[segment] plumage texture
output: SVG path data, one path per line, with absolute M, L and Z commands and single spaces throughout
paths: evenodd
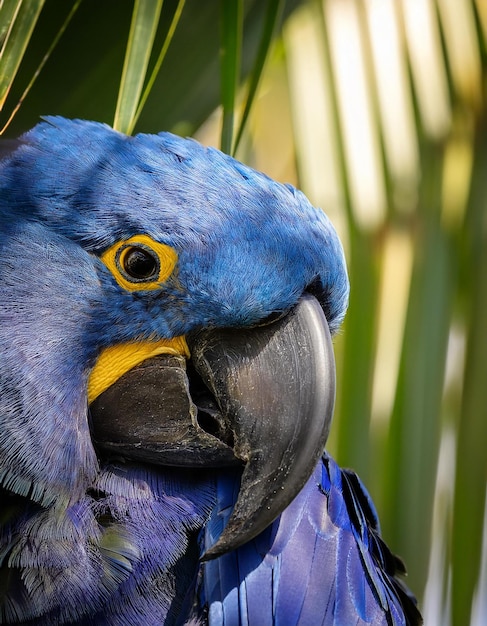
M 248 545 L 215 561 L 204 564 L 201 594 L 210 607 L 211 623 L 217 625 L 235 624 L 282 625 L 290 624 L 309 625 L 371 624 L 378 625 L 415 623 L 418 618 L 409 592 L 395 577 L 395 573 L 404 573 L 404 565 L 389 550 L 380 537 L 378 518 L 370 498 L 356 475 L 348 470 L 341 470 L 329 455 L 325 454 L 306 486 L 282 515 L 269 529 Z M 229 514 L 237 487 L 229 477 L 218 481 L 218 502 L 205 529 L 204 542 L 211 545 L 218 536 Z
M 0 482 L 2 489 L 0 533 L 0 623 L 152 626 L 162 624 L 288 625 L 415 624 L 420 620 L 412 599 L 396 577 L 403 567 L 382 542 L 373 505 L 354 474 L 341 471 L 326 455 L 301 494 L 269 529 L 250 544 L 212 562 L 200 563 L 199 555 L 217 539 L 238 492 L 240 470 L 180 470 L 100 458 L 91 441 L 86 381 L 101 350 L 118 343 L 176 337 L 198 328 L 251 326 L 277 312 L 288 311 L 307 288 L 320 299 L 332 333 L 338 329 L 346 311 L 348 284 L 341 245 L 324 212 L 312 207 L 300 191 L 277 183 L 225 155 L 167 133 L 126 137 L 99 123 L 48 118 L 24 136 L 0 163 Z M 158 291 L 126 292 L 115 280 L 99 257 L 111 246 L 141 232 L 174 249 L 178 257 L 176 270 Z

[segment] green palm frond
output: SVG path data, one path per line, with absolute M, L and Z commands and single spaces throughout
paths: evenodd
M 40 13 L 45 0 L 37 0 L 27 3 L 23 3 L 16 0 L 5 0 L 0 7 L 0 110 L 2 109 L 16 75 Z

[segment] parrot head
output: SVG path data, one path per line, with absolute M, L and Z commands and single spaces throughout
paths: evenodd
M 229 524 L 208 558 L 243 544 L 273 521 L 304 485 L 324 448 L 334 402 L 334 362 L 330 336 L 338 329 L 347 307 L 348 281 L 341 244 L 327 216 L 291 186 L 279 184 L 218 151 L 168 133 L 129 137 L 99 123 L 53 117 L 46 119 L 22 137 L 0 162 L 0 258 L 0 482 L 4 488 L 46 506 L 71 504 L 90 487 L 101 463 L 109 459 L 193 468 L 243 466 L 241 489 Z

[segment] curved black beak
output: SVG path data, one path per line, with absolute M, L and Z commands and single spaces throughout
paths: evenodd
M 159 464 L 206 467 L 245 463 L 239 495 L 229 522 L 217 542 L 204 555 L 205 559 L 213 558 L 238 547 L 251 540 L 273 522 L 304 486 L 324 449 L 332 417 L 335 394 L 335 370 L 333 350 L 327 321 L 317 300 L 307 293 L 287 316 L 270 324 L 250 329 L 217 329 L 201 331 L 187 337 L 193 367 L 211 393 L 211 401 L 205 400 L 201 388 L 188 381 L 182 357 L 154 358 L 131 370 L 98 398 L 90 407 L 94 441 L 102 451 Z
M 204 558 L 209 559 L 229 551 L 251 540 L 272 523 L 304 486 L 323 451 L 330 427 L 335 395 L 335 371 L 333 349 L 326 319 L 318 302 L 313 296 L 305 295 L 289 315 L 272 324 L 247 331 L 223 330 L 207 331 L 197 336 L 190 346 L 195 367 L 209 386 L 219 403 L 226 428 L 232 431 L 234 440 L 233 453 L 246 463 L 242 477 L 239 495 L 228 523 L 216 544 L 206 552 Z

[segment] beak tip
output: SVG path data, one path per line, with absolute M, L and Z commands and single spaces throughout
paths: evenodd
M 200 557 L 200 561 L 203 563 L 207 562 L 219 557 L 220 556 L 224 553 L 219 550 L 214 551 L 214 549 L 216 545 L 211 548 L 210 548 L 203 553 Z
M 251 540 L 264 529 L 259 528 L 250 530 L 248 526 L 245 530 L 236 520 L 234 516 L 231 516 L 222 533 L 214 544 L 206 549 L 200 558 L 202 562 L 210 561 L 232 551 L 237 549 Z

